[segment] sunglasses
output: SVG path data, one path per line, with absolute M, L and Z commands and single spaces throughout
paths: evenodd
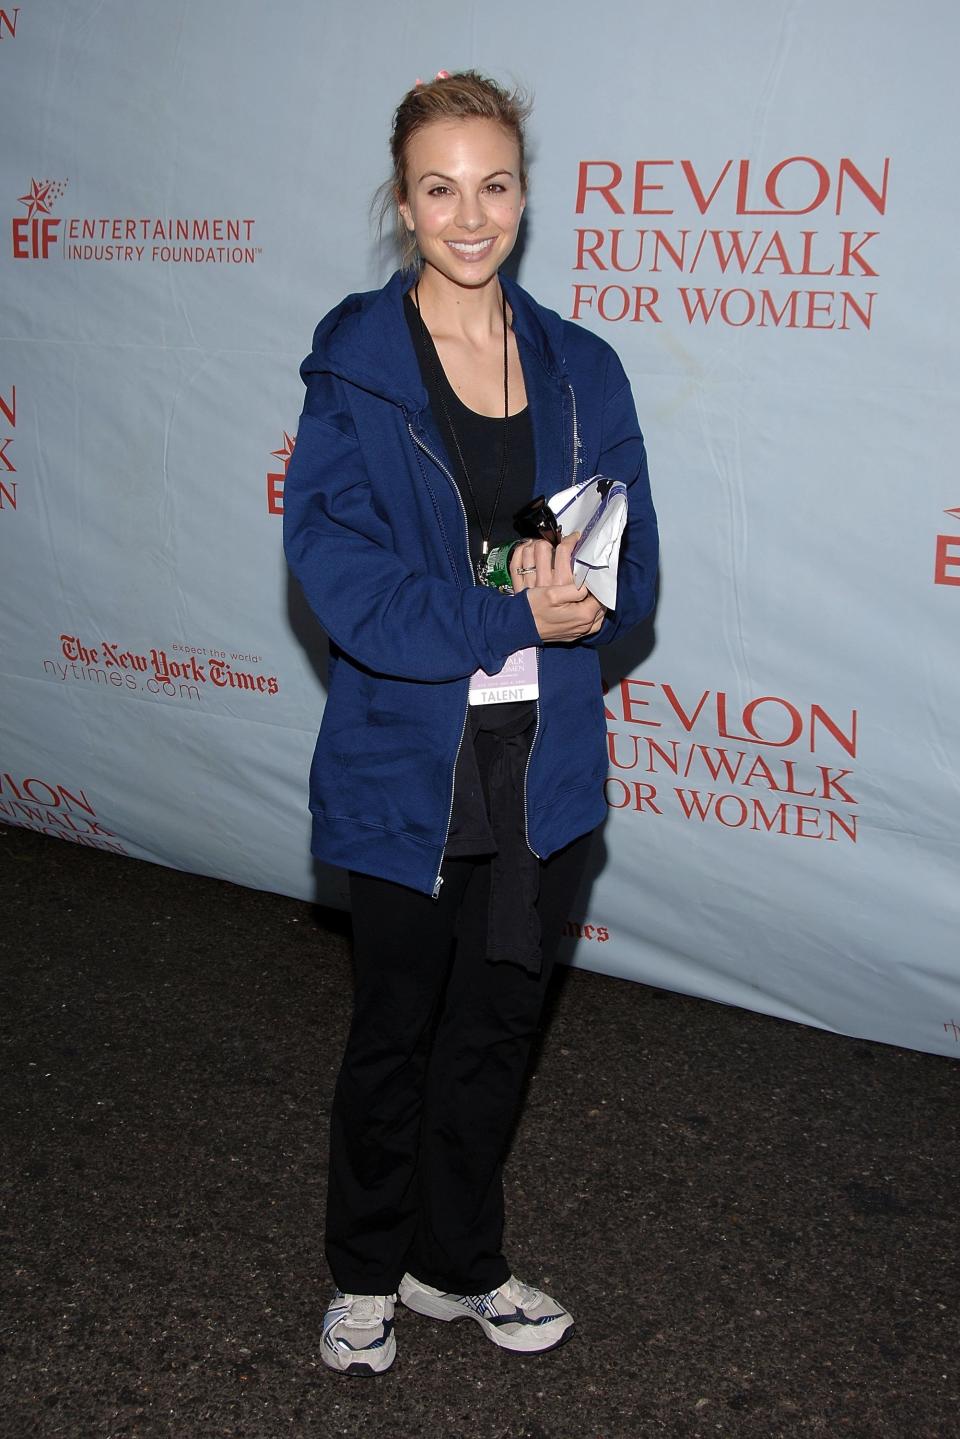
M 518 535 L 525 539 L 545 539 L 555 547 L 560 543 L 562 532 L 559 522 L 542 495 L 535 498 L 513 515 L 513 525 Z

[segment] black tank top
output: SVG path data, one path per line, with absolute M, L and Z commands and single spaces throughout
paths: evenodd
M 499 480 L 502 451 L 502 417 L 488 417 L 471 410 L 459 398 L 446 377 L 429 332 L 422 326 L 411 292 L 405 296 L 405 314 L 431 408 L 447 450 L 453 477 L 461 496 L 467 518 L 469 547 L 474 574 L 481 553 L 482 533 L 444 407 L 452 422 L 484 524 L 489 523 Z M 535 469 L 535 459 L 530 406 L 507 418 L 508 467 L 490 539 L 491 547 L 517 539 L 511 517 L 532 498 Z
M 536 701 L 471 706 L 456 766 L 452 811 L 445 850 L 445 858 L 499 854 L 499 873 L 492 885 L 490 928 L 499 945 L 526 912 L 517 892 L 522 881 L 531 884 L 531 867 L 537 865 L 526 844 L 523 799 L 526 763 L 536 724 Z M 448 381 L 428 331 L 423 327 L 410 291 L 404 301 L 405 315 L 432 413 L 441 432 L 467 518 L 469 547 L 474 581 L 483 538 L 444 408 L 449 412 L 485 525 L 489 523 L 500 475 L 503 419 L 478 414 L 463 404 Z M 508 467 L 490 539 L 491 547 L 516 538 L 511 516 L 531 499 L 536 467 L 530 406 L 508 418 Z M 490 815 L 496 814 L 496 838 Z

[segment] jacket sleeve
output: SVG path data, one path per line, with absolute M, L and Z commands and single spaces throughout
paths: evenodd
M 327 374 L 309 376 L 307 397 L 284 487 L 284 545 L 287 561 L 314 612 L 335 644 L 359 663 L 379 673 L 408 680 L 443 681 L 465 678 L 479 668 L 495 675 L 512 652 L 541 641 L 526 596 L 507 596 L 478 585 L 463 589 L 455 582 L 412 570 L 396 551 L 391 530 L 375 500 L 346 405 L 338 397 L 338 382 Z
M 628 488 L 628 519 L 620 547 L 616 609 L 607 616 L 598 632 L 580 642 L 593 647 L 607 643 L 630 630 L 650 613 L 655 602 L 659 547 L 657 522 L 650 490 L 645 444 L 640 430 L 629 382 L 618 358 L 611 350 L 601 420 L 601 450 L 596 473 L 622 481 Z

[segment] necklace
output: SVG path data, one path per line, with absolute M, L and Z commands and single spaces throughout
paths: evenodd
M 504 401 L 501 460 L 496 492 L 488 523 L 484 524 L 477 496 L 466 465 L 459 440 L 443 394 L 443 378 L 438 355 L 421 313 L 419 297 L 419 282 L 416 283 L 413 294 L 425 350 L 434 378 L 435 386 L 446 425 L 452 439 L 481 534 L 481 554 L 476 566 L 478 581 L 485 584 L 485 562 L 490 550 L 490 538 L 495 524 L 508 466 L 508 429 L 509 407 L 508 367 L 508 339 L 505 296 L 501 288 L 501 308 L 503 332 L 503 371 Z

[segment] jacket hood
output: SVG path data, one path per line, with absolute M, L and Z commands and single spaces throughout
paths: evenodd
M 314 333 L 312 353 L 304 360 L 300 372 L 305 384 L 310 373 L 329 373 L 398 404 L 407 411 L 421 411 L 428 403 L 403 309 L 402 298 L 411 285 L 411 276 L 397 271 L 382 290 L 349 295 L 323 318 Z M 563 350 L 564 322 L 559 315 L 539 305 L 521 286 L 501 275 L 501 284 L 512 312 L 514 332 L 533 352 L 550 375 L 556 376 L 564 369 Z

